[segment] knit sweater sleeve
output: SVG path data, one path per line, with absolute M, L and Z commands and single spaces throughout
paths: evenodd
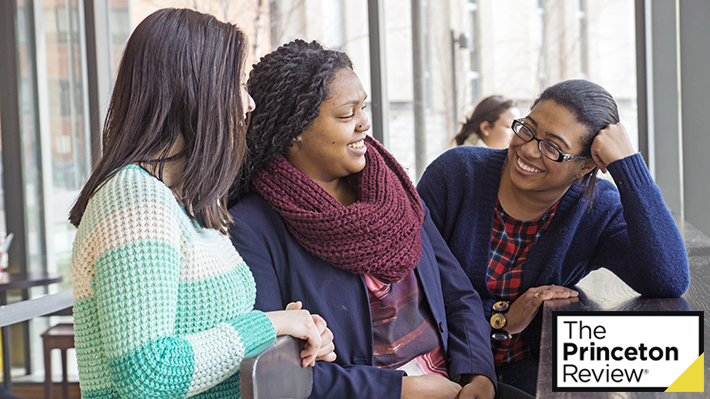
M 608 258 L 597 262 L 614 272 L 632 288 L 643 295 L 655 297 L 680 297 L 689 286 L 689 274 L 687 254 L 684 243 L 676 224 L 664 202 L 659 189 L 653 181 L 640 154 L 636 154 L 610 164 L 608 168 L 616 183 L 620 195 L 623 211 L 618 213 L 610 220 L 601 238 L 597 253 Z
M 457 214 L 459 209 L 460 198 L 463 190 L 456 190 L 454 186 L 461 186 L 468 183 L 459 175 L 466 167 L 460 156 L 461 149 L 457 148 L 446 152 L 433 161 L 427 168 L 417 184 L 417 191 L 429 210 L 431 217 L 444 239 L 448 242 L 452 239 L 453 227 L 456 223 Z
M 141 170 L 120 171 L 94 195 L 84 215 L 75 246 L 73 269 L 75 292 L 76 349 L 84 358 L 100 351 L 98 370 L 104 369 L 109 375 L 108 381 L 100 383 L 111 387 L 88 387 L 115 391 L 123 398 L 180 398 L 192 396 L 211 388 L 238 372 L 242 358 L 262 345 L 275 340 L 275 329 L 264 313 L 252 310 L 253 299 L 253 281 L 250 276 L 239 275 L 239 268 L 191 274 L 194 280 L 186 282 L 181 270 L 184 265 L 185 226 L 178 217 L 181 210 L 167 187 Z M 197 314 L 185 314 L 185 301 L 214 301 L 214 311 Z M 231 305 L 222 296 L 241 289 L 234 297 L 234 302 L 243 302 L 250 297 L 252 304 Z M 84 367 L 84 375 L 90 375 L 92 367 Z

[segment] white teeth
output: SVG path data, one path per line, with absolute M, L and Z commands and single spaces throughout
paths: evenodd
M 533 167 L 528 166 L 522 163 L 522 162 L 519 157 L 517 160 L 517 165 L 522 169 L 525 171 L 532 173 L 536 173 L 541 172 L 541 170 Z
M 364 140 L 359 140 L 361 141 L 356 141 L 358 142 L 348 144 L 347 146 L 354 149 L 360 148 L 364 146 Z

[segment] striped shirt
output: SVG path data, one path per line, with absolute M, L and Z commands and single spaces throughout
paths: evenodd
M 252 274 L 227 237 L 216 230 L 202 228 L 185 213 L 168 187 L 139 167 L 131 165 L 120 170 L 92 196 L 83 215 L 74 243 L 71 268 L 74 291 L 75 340 L 82 398 L 239 398 L 240 392 L 238 371 L 242 358 L 261 345 L 275 341 L 275 329 L 264 313 L 253 310 L 256 291 Z
M 422 291 L 421 286 L 415 273 L 411 271 L 402 280 L 392 283 L 386 283 L 370 275 L 364 275 L 369 292 L 374 342 L 374 366 L 381 368 L 392 368 L 406 371 L 409 376 L 428 374 L 437 374 L 448 376 L 443 352 L 431 313 Z

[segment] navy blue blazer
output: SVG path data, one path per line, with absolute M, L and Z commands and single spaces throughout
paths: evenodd
M 302 301 L 304 308 L 323 317 L 333 333 L 337 360 L 332 363 L 319 361 L 314 368 L 312 398 L 400 398 L 403 372 L 390 369 L 380 369 L 373 366 L 373 335 L 368 291 L 363 276 L 349 273 L 333 266 L 305 250 L 288 231 L 281 217 L 259 194 L 252 192 L 229 210 L 235 221 L 230 230 L 233 244 L 251 269 L 256 281 L 257 291 L 255 308 L 264 311 L 282 310 L 289 302 Z M 479 374 L 487 377 L 496 384 L 493 358 L 490 346 L 490 326 L 484 316 L 480 298 L 433 223 L 425 206 L 425 221 L 421 230 L 422 256 L 415 270 L 437 326 L 445 353 L 450 377 L 454 379 L 463 374 Z

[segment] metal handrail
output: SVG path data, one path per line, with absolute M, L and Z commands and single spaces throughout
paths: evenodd
M 68 308 L 73 305 L 73 290 L 69 289 L 58 293 L 35 298 L 3 306 L 0 306 L 0 327 L 3 327 L 30 320 L 34 318 L 48 315 Z

